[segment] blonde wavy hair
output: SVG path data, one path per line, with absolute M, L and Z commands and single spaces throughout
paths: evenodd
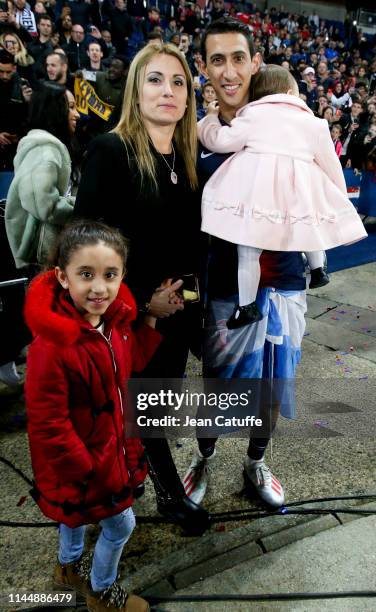
M 195 95 L 192 78 L 188 65 L 180 50 L 172 44 L 158 42 L 149 44 L 139 51 L 130 65 L 123 101 L 121 117 L 118 124 L 112 131 L 120 136 L 127 149 L 128 157 L 130 149 L 136 157 L 141 176 L 142 183 L 147 179 L 153 184 L 155 189 L 158 190 L 155 159 L 150 146 L 150 139 L 140 109 L 139 101 L 144 81 L 146 67 L 155 55 L 167 55 L 175 57 L 181 64 L 186 78 L 187 86 L 187 107 L 183 117 L 179 121 L 176 126 L 173 137 L 174 144 L 184 161 L 189 182 L 192 188 L 196 189 L 198 185 L 196 170 L 197 140 L 197 124 Z
M 34 60 L 31 55 L 29 55 L 26 48 L 21 40 L 17 35 L 12 32 L 8 32 L 0 35 L 0 45 L 9 53 L 14 56 L 14 62 L 20 66 L 25 67 L 34 64 Z M 8 37 L 13 37 L 17 42 L 18 46 L 18 50 L 14 54 L 10 52 L 5 43 L 5 39 Z

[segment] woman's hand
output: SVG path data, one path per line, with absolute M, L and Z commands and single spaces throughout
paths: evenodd
M 172 283 L 172 279 L 167 279 L 152 295 L 147 315 L 158 318 L 165 318 L 173 314 L 178 310 L 184 310 L 184 300 L 176 293 L 183 283 L 183 280 L 178 280 Z

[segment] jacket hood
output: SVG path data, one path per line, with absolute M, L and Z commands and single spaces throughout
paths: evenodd
M 63 289 L 56 279 L 54 270 L 37 275 L 31 284 L 27 293 L 24 311 L 25 320 L 34 337 L 39 335 L 48 340 L 58 344 L 67 345 L 75 343 L 83 332 L 94 328 L 82 318 L 70 300 L 68 291 Z M 136 317 L 137 311 L 135 301 L 128 287 L 122 282 L 117 297 L 107 310 L 103 317 L 105 324 L 111 327 L 117 325 L 123 328 L 129 328 L 130 324 Z
M 254 107 L 265 104 L 282 104 L 291 106 L 299 108 L 307 112 L 312 115 L 314 114 L 304 101 L 296 96 L 287 94 L 272 94 L 274 95 L 269 95 L 248 104 L 236 113 L 237 116 L 241 116 L 243 112 Z
M 46 145 L 58 147 L 61 153 L 67 158 L 63 161 L 70 162 L 70 158 L 67 147 L 56 137 L 47 131 L 39 129 L 34 129 L 29 131 L 27 135 L 20 140 L 17 149 L 17 153 L 14 160 L 14 166 L 16 170 L 25 157 L 29 152 L 37 147 Z

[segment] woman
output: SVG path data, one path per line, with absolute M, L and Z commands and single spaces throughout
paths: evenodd
M 14 59 L 17 66 L 17 73 L 23 78 L 32 83 L 33 79 L 32 65 L 34 64 L 34 58 L 28 53 L 26 48 L 19 37 L 15 33 L 10 32 L 0 35 L 0 45 L 9 53 L 14 56 Z
M 33 93 L 31 101 L 28 134 L 20 140 L 14 162 L 15 174 L 8 193 L 5 211 L 5 227 L 12 254 L 17 268 L 24 268 L 23 274 L 31 278 L 45 261 L 54 238 L 60 228 L 73 213 L 74 199 L 70 194 L 72 182 L 71 171 L 72 138 L 75 131 L 78 115 L 73 95 L 63 87 L 55 84 L 43 85 L 38 92 Z M 9 385 L 17 385 L 20 380 L 14 361 L 23 347 L 30 341 L 22 319 L 23 297 L 22 293 L 12 297 L 12 292 L 4 292 L 4 310 L 0 332 L 2 339 L 2 347 L 0 353 L 0 380 Z M 10 271 L 8 278 L 13 276 Z
M 17 153 L 14 161 L 15 175 L 9 190 L 5 212 L 5 219 L 7 235 L 17 268 L 44 263 L 56 234 L 72 214 L 75 199 L 71 192 L 78 178 L 75 168 L 72 175 L 73 136 L 79 116 L 72 93 L 59 85 L 50 83 L 44 85 L 37 91 L 33 93 L 30 111 L 29 132 L 18 144 Z
M 178 48 L 170 44 L 150 43 L 135 56 L 129 70 L 120 121 L 112 132 L 98 137 L 90 144 L 75 207 L 75 215 L 104 220 L 107 224 L 118 227 L 130 242 L 130 253 L 127 268 L 127 283 L 135 296 L 140 310 L 161 318 L 158 325 L 164 339 L 153 359 L 141 375 L 144 378 L 181 378 L 184 374 L 189 349 L 199 325 L 200 315 L 196 304 L 182 305 L 179 300 L 170 305 L 167 292 L 153 293 L 163 282 L 167 285 L 186 274 L 197 274 L 199 267 L 200 207 L 195 166 L 197 146 L 195 97 L 190 69 Z M 208 513 L 188 499 L 173 462 L 167 440 L 163 439 L 144 439 L 145 445 L 156 492 L 159 511 L 181 525 L 192 534 L 201 534 L 208 527 Z

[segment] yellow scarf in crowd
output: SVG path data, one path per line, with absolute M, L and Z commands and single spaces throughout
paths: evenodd
M 105 121 L 108 121 L 114 108 L 115 107 L 100 100 L 91 84 L 87 81 L 79 78 L 75 78 L 74 90 L 77 108 L 78 112 L 83 115 L 89 115 L 89 109 L 95 113 Z

